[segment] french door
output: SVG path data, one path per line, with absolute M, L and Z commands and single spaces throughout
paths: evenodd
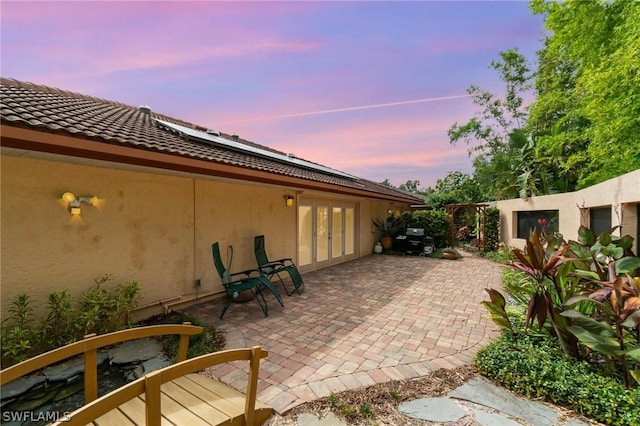
M 307 270 L 319 268 L 344 261 L 356 257 L 356 208 L 355 203 L 333 201 L 318 199 L 303 199 L 298 206 L 298 262 L 300 267 Z

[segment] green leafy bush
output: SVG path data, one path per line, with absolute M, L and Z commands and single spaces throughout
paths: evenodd
M 197 317 L 176 312 L 173 312 L 165 316 L 155 317 L 144 322 L 151 324 L 181 324 L 187 322 L 191 323 L 191 325 L 203 327 L 203 333 L 190 336 L 187 358 L 191 358 L 210 353 L 219 351 L 224 349 L 225 343 L 224 335 L 218 331 L 215 327 L 205 323 Z M 167 356 L 171 359 L 175 359 L 178 352 L 180 336 L 174 335 L 168 335 L 161 338 Z
M 418 210 L 413 212 L 405 212 L 399 217 L 402 224 L 402 228 L 406 228 L 410 227 L 421 228 L 425 230 L 425 235 L 434 239 L 434 243 L 436 247 L 442 247 L 446 246 L 447 242 L 449 226 L 449 221 L 447 213 L 445 211 L 435 210 Z
M 527 241 L 525 250 L 511 249 L 515 260 L 508 264 L 520 273 L 528 277 L 530 281 L 512 275 L 504 286 L 515 300 L 526 306 L 526 326 L 533 326 L 535 320 L 540 330 L 546 330 L 557 339 L 565 354 L 574 358 L 607 363 L 613 371 L 621 372 L 626 389 L 640 384 L 640 261 L 631 250 L 633 239 L 629 236 L 618 237 L 613 235 L 614 228 L 597 236 L 587 228 L 581 227 L 578 232 L 579 240 L 566 242 L 558 234 L 546 235 L 544 227 L 542 233 L 535 229 Z M 487 289 L 491 301 L 482 302 L 495 322 L 503 329 L 512 330 L 512 325 L 505 309 L 505 299 L 496 289 Z
M 500 243 L 500 214 L 499 209 L 494 207 L 490 207 L 485 209 L 485 245 L 484 252 L 493 252 L 497 251 Z
M 127 312 L 136 307 L 141 297 L 139 283 L 132 281 L 119 285 L 114 289 L 108 289 L 103 286 L 112 279 L 109 274 L 95 280 L 95 285 L 85 292 L 77 303 L 66 290 L 52 292 L 47 297 L 47 313 L 39 319 L 35 319 L 34 310 L 31 298 L 25 294 L 17 294 L 10 303 L 8 314 L 2 321 L 0 332 L 1 357 L 4 365 L 10 365 L 22 361 L 39 354 L 76 341 L 88 333 L 104 333 L 121 329 L 127 324 Z
M 545 333 L 532 334 L 522 332 L 522 321 L 514 320 L 516 332 L 505 332 L 495 341 L 479 351 L 474 361 L 482 374 L 517 393 L 533 399 L 544 399 L 550 402 L 570 408 L 592 419 L 611 425 L 640 425 L 640 388 L 627 390 L 621 382 L 622 378 L 613 376 L 603 365 L 598 365 L 569 358 L 562 351 L 556 339 Z
M 497 251 L 484 251 L 479 254 L 485 258 L 499 263 L 506 264 L 513 260 L 513 258 L 510 251 L 507 247 L 503 247 L 498 249 Z

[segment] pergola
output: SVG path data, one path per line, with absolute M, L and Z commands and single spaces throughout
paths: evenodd
M 486 219 L 485 210 L 490 204 L 468 203 L 461 203 L 459 204 L 450 204 L 446 205 L 448 215 L 450 224 L 449 229 L 448 243 L 451 248 L 454 248 L 455 228 L 456 228 L 455 221 L 455 212 L 461 208 L 473 208 L 478 213 L 480 213 L 480 228 L 478 237 L 479 247 L 483 251 L 485 247 L 485 225 Z

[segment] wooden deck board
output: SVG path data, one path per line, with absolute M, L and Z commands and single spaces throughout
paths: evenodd
M 190 392 L 200 396 L 200 398 L 213 405 L 230 418 L 245 414 L 244 413 L 245 396 L 234 389 L 218 381 L 200 374 L 191 374 L 174 380 L 177 384 Z
M 161 392 L 161 414 L 162 418 L 167 420 L 172 424 L 179 425 L 210 426 L 210 424 L 190 411 L 188 407 L 183 406 L 168 396 Z M 140 396 L 144 401 L 144 394 Z
M 205 388 L 218 395 L 226 401 L 240 407 L 241 412 L 244 413 L 245 395 L 242 393 L 230 387 L 219 381 L 198 373 L 193 373 L 175 380 L 179 380 L 183 378 L 187 378 Z M 255 410 L 262 409 L 272 410 L 272 407 L 256 399 L 255 406 Z
M 162 384 L 162 393 L 171 398 L 178 403 L 202 419 L 211 424 L 221 424 L 229 420 L 230 416 L 221 411 L 216 407 L 209 404 L 205 395 L 194 393 L 178 385 L 175 381 Z M 196 388 L 196 393 L 200 390 Z
M 99 426 L 135 426 L 137 423 L 131 421 L 120 409 L 115 409 L 103 415 L 94 421 L 92 425 Z M 144 410 L 143 412 L 143 419 L 144 417 Z

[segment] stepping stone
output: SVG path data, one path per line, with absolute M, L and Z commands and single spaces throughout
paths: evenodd
M 46 368 L 43 373 L 49 381 L 62 381 L 70 379 L 72 377 L 84 372 L 84 358 L 80 356 L 65 361 L 59 364 Z M 106 352 L 98 352 L 97 357 L 97 365 L 100 365 L 109 359 Z
M 522 424 L 504 416 L 504 415 L 495 413 L 491 413 L 481 410 L 476 409 L 472 409 L 475 419 L 481 426 L 522 426 Z
M 34 375 L 32 376 L 24 376 L 10 382 L 0 387 L 0 393 L 2 400 L 7 399 L 21 395 L 25 393 L 33 387 L 46 381 L 46 377 L 42 375 Z
M 297 416 L 297 425 L 300 426 L 346 426 L 346 423 L 336 416 L 334 413 L 330 412 L 325 417 L 321 418 L 317 416 L 310 414 L 304 413 Z
M 158 356 L 163 350 L 162 346 L 156 339 L 139 339 L 122 343 L 121 345 L 109 351 L 109 354 L 112 364 L 124 364 L 142 362 Z
M 447 396 L 453 398 L 465 400 L 501 411 L 513 417 L 521 419 L 534 426 L 546 426 L 558 424 L 559 414 L 551 408 L 539 402 L 527 400 L 516 396 L 516 395 L 481 378 L 474 378 L 458 388 L 450 392 Z
M 441 397 L 439 398 L 422 398 L 404 403 L 398 406 L 398 410 L 402 413 L 412 418 L 435 422 L 454 422 L 466 416 L 467 412 L 456 403 L 449 398 Z

